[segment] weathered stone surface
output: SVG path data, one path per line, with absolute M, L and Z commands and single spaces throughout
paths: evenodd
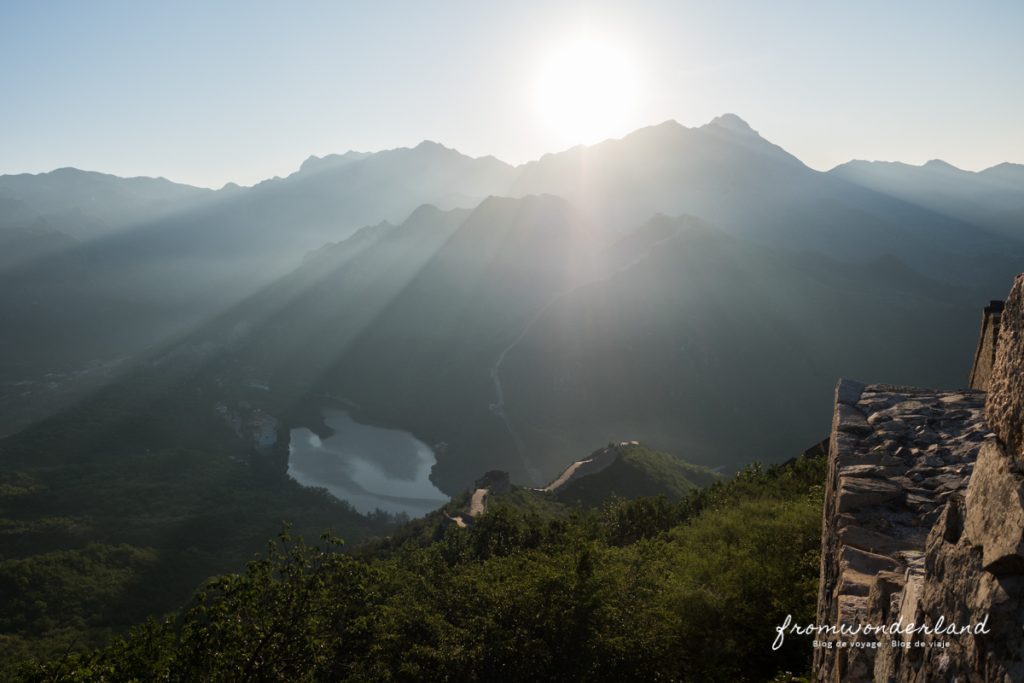
M 864 435 L 872 433 L 873 427 L 868 422 L 863 413 L 856 408 L 850 405 L 839 403 L 836 407 L 838 423 L 837 428 L 842 431 L 851 433 Z
M 842 545 L 875 553 L 892 554 L 900 548 L 900 541 L 880 532 L 859 526 L 848 526 L 839 530 L 839 539 Z
M 865 387 L 863 383 L 854 380 L 846 379 L 841 379 L 838 384 L 836 390 L 836 400 L 837 404 L 856 405 L 860 399 Z
M 995 574 L 1016 573 L 1024 572 L 1024 479 L 1012 460 L 995 440 L 988 440 L 981 448 L 975 469 L 966 493 L 966 518 L 964 528 L 967 539 L 982 550 L 982 568 Z
M 844 380 L 837 386 L 824 513 L 821 576 L 817 623 L 824 624 L 889 623 L 900 616 L 913 621 L 927 582 L 925 549 L 930 530 L 942 516 L 948 499 L 964 494 L 983 437 L 989 430 L 983 416 L 984 393 L 971 391 L 943 392 L 887 385 L 861 385 Z M 879 657 L 880 649 L 816 649 L 815 674 L 818 681 L 879 681 L 905 664 L 896 649 L 894 657 Z
M 846 654 L 839 650 L 816 650 L 814 675 L 817 681 L 876 681 L 888 683 L 980 682 L 1024 683 L 1024 376 L 1024 276 L 1019 276 L 1005 305 L 987 308 L 971 379 L 972 387 L 988 387 L 988 397 L 979 392 L 943 392 L 878 385 L 865 386 L 857 400 L 844 405 L 865 415 L 871 431 L 839 427 L 858 424 L 854 414 L 835 410 L 825 503 L 818 622 L 822 624 L 856 623 L 885 625 L 898 620 L 935 626 L 939 621 L 972 629 L 955 635 L 919 633 L 897 637 L 902 643 L 921 642 L 925 647 L 891 647 L 891 635 L 877 638 L 879 647 Z M 882 498 L 881 492 L 900 488 L 902 495 Z
M 868 612 L 872 614 L 883 614 L 888 621 L 894 615 L 894 607 L 898 609 L 899 601 L 899 596 L 905 585 L 906 579 L 906 574 L 889 571 L 881 571 L 875 576 L 869 593 L 868 606 Z
M 991 301 L 989 305 L 983 310 L 981 330 L 975 355 L 970 375 L 969 386 L 974 389 L 988 390 L 992 371 L 995 365 L 998 340 L 1001 324 L 1001 316 L 1004 306 L 1003 301 Z
M 1014 682 L 1024 680 L 1024 604 L 1022 600 L 1024 581 L 1020 575 L 996 575 L 982 568 L 982 550 L 968 538 L 965 519 L 970 513 L 970 503 L 958 496 L 950 500 L 928 538 L 924 573 L 921 578 L 919 592 L 906 598 L 922 622 L 934 624 L 939 617 L 963 625 L 985 624 L 988 633 L 970 633 L 954 637 L 922 635 L 918 638 L 928 644 L 943 641 L 949 645 L 941 649 L 929 647 L 919 649 L 913 658 L 887 653 L 892 662 L 889 678 L 879 678 L 877 669 L 875 680 L 906 681 L 916 683 L 941 680 Z
M 889 556 L 870 552 L 847 546 L 841 550 L 840 559 L 840 566 L 845 570 L 849 570 L 864 574 L 874 575 L 882 571 L 896 571 L 899 567 L 898 561 Z
M 844 512 L 862 509 L 870 506 L 893 501 L 904 496 L 905 492 L 903 488 L 884 479 L 878 479 L 856 476 L 840 476 L 837 511 Z
M 986 415 L 993 432 L 1003 441 L 1012 455 L 1020 457 L 1024 443 L 1024 275 L 1018 275 L 1002 311 L 995 365 L 989 381 L 989 399 L 986 405 Z

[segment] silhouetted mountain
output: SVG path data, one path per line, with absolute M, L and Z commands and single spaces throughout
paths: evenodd
M 37 176 L 6 176 L 0 179 L 0 227 L 7 217 L 20 228 L 38 217 L 31 200 L 73 225 L 68 234 L 104 235 L 77 245 L 61 243 L 59 252 L 30 248 L 31 257 L 18 257 L 15 269 L 0 269 L 0 316 L 16 333 L 0 347 L 0 357 L 16 362 L 13 377 L 39 371 L 49 358 L 58 365 L 82 364 L 93 359 L 129 355 L 189 331 L 297 266 L 305 252 L 351 234 L 358 227 L 385 219 L 401 221 L 424 202 L 473 206 L 495 189 L 506 185 L 511 168 L 492 158 L 472 159 L 435 143 L 426 142 L 412 149 L 398 149 L 367 155 L 358 153 L 307 161 L 301 170 L 285 178 L 266 181 L 252 188 L 227 188 L 216 193 L 153 179 L 125 179 L 67 169 Z M 85 228 L 94 205 L 105 209 L 100 223 Z M 19 192 L 17 199 L 6 198 L 4 188 Z M 188 197 L 175 205 L 170 196 Z
M 979 176 L 1001 183 L 1003 183 L 1019 192 L 1022 184 L 1024 184 L 1024 164 L 1017 164 L 1004 162 L 979 172 Z
M 810 169 L 731 114 L 695 129 L 670 122 L 590 147 L 575 148 L 514 168 L 490 158 L 473 159 L 429 141 L 411 149 L 310 157 L 296 173 L 251 187 L 198 190 L 151 179 L 120 179 L 75 171 L 0 178 L 0 430 L 1 440 L 6 586 L 5 641 L 23 649 L 34 638 L 64 652 L 67 639 L 125 625 L 171 606 L 202 576 L 240 566 L 281 519 L 294 519 L 304 535 L 329 526 L 356 540 L 389 529 L 386 515 L 364 517 L 323 490 L 306 489 L 287 476 L 290 431 L 301 426 L 326 435 L 322 408 L 340 407 L 358 421 L 410 431 L 436 451 L 432 481 L 457 496 L 484 471 L 503 469 L 514 483 L 479 520 L 440 514 L 409 532 L 448 540 L 402 569 L 431 567 L 450 579 L 453 566 L 488 567 L 495 556 L 526 557 L 514 548 L 573 548 L 555 561 L 589 583 L 596 530 L 602 529 L 626 588 L 637 565 L 618 547 L 645 538 L 664 543 L 696 533 L 671 562 L 679 567 L 711 538 L 730 538 L 721 549 L 754 548 L 745 565 L 756 577 L 800 506 L 798 565 L 784 558 L 773 586 L 788 589 L 816 575 L 820 506 L 807 494 L 821 480 L 820 465 L 802 459 L 768 474 L 753 466 L 726 487 L 688 494 L 677 505 L 645 499 L 570 518 L 568 505 L 652 493 L 678 498 L 714 469 L 782 459 L 820 440 L 828 426 L 831 392 L 839 375 L 946 388 L 965 384 L 978 302 L 998 295 L 1024 256 L 1017 223 L 1022 168 L 1008 163 L 974 175 L 935 161 L 922 167 L 854 165 L 823 174 Z M 38 575 L 72 588 L 66 605 L 29 586 Z M 584 452 L 590 477 L 558 476 Z M 565 485 L 545 492 L 523 490 L 557 478 Z M 758 606 L 756 611 L 768 633 L 777 616 Z M 555 514 L 539 536 L 536 512 Z M 734 557 L 722 554 L 723 576 L 735 570 Z M 458 500 L 482 505 L 478 487 Z M 734 604 L 749 606 L 751 591 L 744 587 Z M 738 514 L 724 506 L 727 500 L 746 501 Z M 732 542 L 749 529 L 754 545 Z M 535 584 L 549 594 L 546 568 Z
M 772 245 L 817 251 L 844 261 L 865 261 L 888 253 L 923 271 L 974 280 L 982 259 L 989 268 L 991 254 L 1021 253 L 1021 242 L 994 235 L 961 219 L 842 179 L 839 174 L 818 173 L 756 133 L 740 118 L 728 113 L 699 128 L 687 128 L 673 121 L 640 130 L 620 139 L 549 155 L 522 167 L 511 194 L 546 192 L 564 197 L 577 205 L 592 222 L 606 224 L 621 231 L 632 229 L 657 213 L 672 215 L 689 214 L 710 222 L 729 233 Z M 1002 278 L 1014 268 L 1003 263 Z
M 813 176 L 813 172 L 782 149 L 765 141 L 736 116 L 728 115 L 699 128 L 688 128 L 672 121 L 639 130 L 621 139 L 606 141 L 590 147 L 577 147 L 562 153 L 547 155 L 522 167 L 510 191 L 515 195 L 546 192 L 564 197 L 587 211 L 589 219 L 601 221 L 621 230 L 631 229 L 655 213 L 676 214 L 685 212 L 718 221 L 727 205 L 739 203 L 750 207 L 772 199 L 778 193 L 788 194 L 801 186 L 797 179 Z
M 372 155 L 372 153 L 359 152 L 353 150 L 340 154 L 330 154 L 320 157 L 313 155 L 306 159 L 300 167 L 299 172 L 311 172 L 329 169 L 364 159 Z
M 1006 163 L 978 172 L 965 171 L 940 160 L 933 160 L 919 166 L 896 162 L 872 162 L 859 160 L 849 162 L 832 169 L 829 174 L 871 189 L 930 209 L 939 213 L 967 221 L 1018 239 L 1024 239 L 1024 166 Z
M 406 427 L 431 442 L 451 444 L 434 474 L 450 491 L 487 466 L 507 469 L 520 478 L 542 481 L 555 463 L 625 433 L 705 463 L 791 452 L 818 437 L 820 396 L 852 362 L 869 378 L 880 372 L 918 384 L 946 385 L 960 378 L 962 318 L 1020 265 L 1022 243 L 940 210 L 831 173 L 817 173 L 730 114 L 695 129 L 671 121 L 589 147 L 575 148 L 514 168 L 491 158 L 472 159 L 432 142 L 390 151 L 311 157 L 296 173 L 248 188 L 227 187 L 183 209 L 0 272 L 0 314 L 11 333 L 0 350 L 7 378 L 133 354 L 180 339 L 232 349 L 245 373 L 271 379 L 282 405 L 326 392 L 353 401 L 368 418 Z M 802 387 L 808 405 L 762 404 L 781 381 Z M 1012 195 L 1020 168 L 1006 164 L 978 175 Z M 921 348 L 921 362 L 906 358 L 897 369 L 888 348 Z M 928 177 L 961 179 L 965 172 L 930 163 Z M 9 200 L 1 209 L 24 215 L 26 200 Z M 733 429 L 737 411 L 759 416 Z M 823 330 L 845 330 L 837 344 Z
M 301 267 L 227 312 L 192 337 L 197 343 L 212 338 L 218 345 L 229 344 L 244 366 L 258 368 L 261 377 L 285 395 L 294 397 L 310 390 L 320 378 L 393 303 L 439 252 L 471 213 L 465 209 L 443 211 L 425 204 L 399 225 L 383 223 L 361 229 L 343 242 L 329 244 L 307 255 Z
M 249 219 L 246 228 L 249 239 L 260 237 L 287 244 L 290 249 L 312 249 L 329 240 L 343 238 L 361 226 L 383 220 L 393 222 L 403 221 L 418 205 L 428 203 L 443 208 L 471 208 L 488 195 L 500 193 L 510 180 L 514 168 L 491 157 L 475 159 L 433 142 L 426 141 L 413 148 L 400 148 L 371 154 L 355 153 L 308 159 L 297 172 L 285 178 L 266 181 L 255 186 L 246 193 L 241 204 L 224 207 L 232 212 L 240 211 Z M 274 231 L 279 235 L 260 235 L 264 231 Z
M 491 198 L 470 212 L 421 207 L 400 226 L 384 224 L 359 231 L 349 239 L 310 254 L 300 269 L 260 293 L 193 338 L 196 344 L 211 334 L 219 341 L 230 338 L 234 330 L 245 329 L 244 336 L 231 345 L 228 368 L 259 368 L 260 377 L 275 389 L 279 406 L 324 393 L 342 397 L 372 419 L 406 426 L 434 443 L 441 441 L 488 443 L 514 460 L 518 456 L 505 427 L 489 407 L 495 400 L 491 369 L 502 351 L 553 294 L 591 276 L 596 266 L 592 258 L 601 242 L 565 201 L 554 197 Z M 460 472 L 450 485 L 462 484 L 461 473 L 480 469 L 473 452 L 455 449 L 444 470 Z
M 402 226 L 378 225 L 310 256 L 300 270 L 246 303 L 245 314 L 227 316 L 220 330 L 248 329 L 227 355 L 225 367 L 248 368 L 274 388 L 280 411 L 301 400 L 327 395 L 342 399 L 366 420 L 408 428 L 430 443 L 445 443 L 433 479 L 448 492 L 458 491 L 484 468 L 511 470 L 514 480 L 539 484 L 551 479 L 568 455 L 625 434 L 704 465 L 734 465 L 791 451 L 820 437 L 835 376 L 849 372 L 941 386 L 962 384 L 977 294 L 922 275 L 892 257 L 858 265 L 729 236 L 691 218 L 658 218 L 608 245 L 565 201 L 550 197 L 487 200 L 469 214 L 423 208 Z M 261 312 L 279 311 L 255 327 Z M 236 386 L 253 379 L 242 371 Z
M 792 444 L 813 442 L 828 422 L 828 399 L 836 376 L 855 371 L 866 377 L 884 376 L 934 386 L 960 386 L 965 381 L 975 310 L 966 291 L 918 274 L 899 261 L 887 258 L 866 264 L 848 264 L 817 255 L 763 246 L 712 230 L 693 220 L 658 218 L 627 239 L 629 253 L 647 240 L 647 254 L 556 300 L 509 351 L 503 366 L 506 412 L 527 453 L 541 469 L 550 460 L 585 444 L 625 435 L 703 465 L 736 464 L 793 450 Z
M 95 238 L 113 231 L 169 214 L 179 212 L 213 195 L 210 190 L 171 182 L 163 178 L 123 178 L 112 175 L 69 168 L 62 168 L 46 173 L 34 174 L 0 175 L 0 226 L 20 220 L 18 214 L 12 212 L 7 201 L 14 200 L 23 204 L 22 221 L 41 217 L 54 228 L 81 239 Z
M 442 208 L 473 207 L 488 195 L 499 192 L 508 184 L 513 168 L 493 158 L 473 159 L 436 143 L 424 142 L 413 148 L 400 148 L 371 154 L 353 153 L 306 160 L 298 171 L 284 178 L 274 178 L 250 187 L 219 193 L 218 200 L 181 215 L 141 226 L 131 233 L 102 246 L 103 253 L 131 254 L 135 259 L 184 260 L 219 258 L 246 262 L 232 278 L 266 282 L 268 273 L 282 274 L 293 268 L 302 254 L 327 242 L 343 239 L 361 227 L 381 221 L 400 222 L 421 204 L 432 204 Z

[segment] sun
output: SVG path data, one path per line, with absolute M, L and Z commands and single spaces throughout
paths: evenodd
M 595 34 L 582 34 L 572 38 L 546 56 L 541 63 L 535 85 L 534 106 L 539 120 L 554 135 L 568 144 L 592 143 L 623 132 L 636 106 L 638 79 L 639 75 L 627 51 L 610 39 Z

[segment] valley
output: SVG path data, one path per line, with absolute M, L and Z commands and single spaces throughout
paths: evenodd
M 1012 219 L 1021 191 L 1013 166 L 964 177 L 960 195 L 933 179 L 935 168 L 905 169 L 917 185 L 855 166 L 815 172 L 732 115 L 692 129 L 670 122 L 518 166 L 467 157 L 435 143 L 377 153 L 312 158 L 289 177 L 213 191 L 68 171 L 0 180 L 0 315 L 6 332 L 0 340 L 0 521 L 0 585 L 9 587 L 1 636 L 15 658 L 53 658 L 66 648 L 91 649 L 146 618 L 172 613 L 207 577 L 240 570 L 280 530 L 311 541 L 327 531 L 346 540 L 345 555 L 425 561 L 418 553 L 439 553 L 452 565 L 525 551 L 540 563 L 571 561 L 535 536 L 548 523 L 554 538 L 600 538 L 608 558 L 643 538 L 685 537 L 706 496 L 754 496 L 739 525 L 765 505 L 809 552 L 816 532 L 815 455 L 790 463 L 828 430 L 828 398 L 838 375 L 954 390 L 966 383 L 978 301 L 992 299 L 1024 261 L 1024 229 Z M 45 573 L 41 588 L 67 596 L 63 605 L 36 605 L 22 586 Z M 799 521 L 749 486 L 800 499 Z M 794 490 L 765 476 L 754 462 L 788 463 L 771 476 L 803 477 Z M 800 600 L 810 613 L 811 560 L 798 563 Z M 980 201 L 1000 207 L 998 215 L 975 210 Z
M 405 432 L 372 427 L 358 423 L 342 410 L 325 411 L 324 424 L 334 434 L 324 439 L 305 428 L 291 430 L 288 463 L 288 475 L 304 486 L 325 488 L 338 499 L 351 503 L 360 513 L 367 514 L 379 510 L 389 513 L 417 517 L 433 511 L 449 499 L 429 482 L 430 469 L 436 461 L 432 449 Z
M 0 2 L 0 683 L 1024 683 L 1024 88 L 1024 3 L 647 2 L 141 2 Z

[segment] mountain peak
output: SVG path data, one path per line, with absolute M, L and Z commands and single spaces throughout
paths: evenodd
M 423 140 L 413 149 L 420 150 L 454 151 L 442 144 L 431 140 Z
M 940 159 L 932 159 L 925 163 L 923 167 L 931 170 L 954 171 L 959 171 L 962 170 Z
M 299 171 L 306 172 L 317 170 L 322 170 L 326 168 L 340 165 L 364 159 L 371 155 L 370 153 L 351 150 L 341 154 L 328 154 L 322 157 L 312 155 L 305 160 L 301 165 Z
M 1014 187 L 1018 188 L 1024 185 L 1024 165 L 1008 162 L 1004 162 L 978 172 L 979 176 L 991 181 L 996 181 L 1000 183 L 1009 183 Z
M 757 135 L 757 132 L 750 127 L 748 123 L 738 116 L 731 113 L 725 113 L 713 119 L 707 126 L 712 126 L 738 133 Z
M 981 172 L 994 171 L 1015 171 L 1024 170 L 1024 165 L 1011 162 L 1002 162 L 1000 163 L 985 169 Z
M 674 119 L 669 119 L 661 123 L 650 127 L 650 128 L 661 130 L 670 130 L 674 131 L 679 130 L 685 130 L 685 126 Z

